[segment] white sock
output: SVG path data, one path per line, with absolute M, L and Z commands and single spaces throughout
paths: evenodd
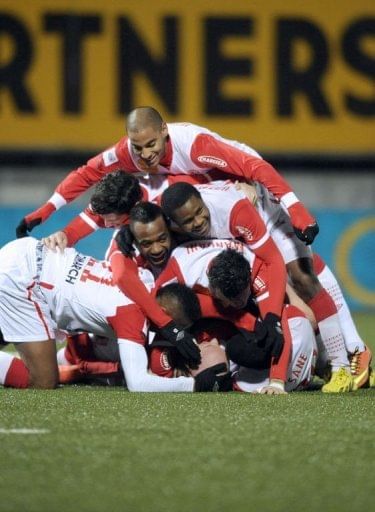
M 345 346 L 348 352 L 353 353 L 357 350 L 360 352 L 364 351 L 366 347 L 357 330 L 339 284 L 330 269 L 325 265 L 324 269 L 317 276 L 321 284 L 327 291 L 334 301 L 338 311 L 338 315 L 345 343 Z

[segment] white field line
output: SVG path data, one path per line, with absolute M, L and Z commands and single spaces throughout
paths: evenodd
M 46 429 L 38 429 L 18 428 L 14 428 L 8 429 L 0 428 L 0 434 L 23 434 L 21 435 L 28 434 L 46 434 L 50 432 L 50 430 Z

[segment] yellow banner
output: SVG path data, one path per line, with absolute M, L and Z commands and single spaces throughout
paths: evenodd
M 304 153 L 374 153 L 375 132 L 375 4 L 373 0 L 312 1 L 282 0 L 201 0 L 197 1 L 163 0 L 151 3 L 147 0 L 32 0 L 0 0 L 0 149 L 103 149 L 124 135 L 124 114 L 136 106 L 149 104 L 159 109 L 167 121 L 189 121 L 208 127 L 224 136 L 245 142 L 260 151 Z

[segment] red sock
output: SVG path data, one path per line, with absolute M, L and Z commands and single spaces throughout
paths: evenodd
M 22 360 L 16 357 L 14 357 L 12 362 L 9 368 L 5 378 L 4 385 L 5 387 L 22 388 L 27 388 L 29 383 L 29 372 L 27 368 Z
M 307 304 L 312 310 L 315 316 L 318 323 L 323 320 L 337 313 L 337 309 L 335 303 L 331 297 L 325 289 L 321 289 Z

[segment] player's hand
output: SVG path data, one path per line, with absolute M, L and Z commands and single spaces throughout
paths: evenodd
M 303 231 L 298 229 L 294 227 L 294 231 L 295 231 L 297 237 L 308 245 L 312 244 L 315 238 L 319 232 L 319 227 L 317 223 L 314 224 L 309 226 L 304 230 Z
M 201 372 L 195 376 L 195 385 L 194 392 L 223 392 L 232 391 L 232 378 L 231 373 L 226 371 L 226 364 L 219 364 L 205 370 Z
M 249 183 L 236 181 L 235 186 L 236 190 L 243 192 L 247 197 L 251 203 L 255 206 L 257 205 L 258 199 L 257 192 L 255 186 Z
M 41 240 L 42 242 L 46 247 L 54 252 L 59 248 L 60 252 L 64 252 L 64 250 L 68 245 L 68 240 L 67 236 L 64 231 L 59 231 L 57 232 L 52 234 L 47 237 L 42 238 Z
M 161 335 L 173 345 L 186 362 L 191 369 L 197 368 L 201 361 L 201 354 L 198 345 L 190 333 L 183 329 L 178 328 L 174 321 L 170 321 L 165 327 L 159 329 Z
M 311 244 L 314 240 L 319 231 L 319 228 L 317 224 L 316 220 L 308 211 L 301 202 L 297 202 L 289 207 L 288 210 L 294 230 L 298 238 L 302 240 L 307 245 Z
M 115 238 L 115 239 L 120 250 L 124 255 L 130 257 L 134 255 L 135 249 L 133 245 L 134 237 L 130 230 L 130 226 L 128 224 L 121 227 Z
M 258 343 L 263 346 L 266 350 L 269 349 L 271 350 L 271 354 L 276 360 L 280 357 L 283 347 L 284 343 L 284 339 L 281 324 L 281 320 L 279 316 L 273 313 L 267 313 L 263 320 L 257 320 L 255 328 L 255 334 L 257 338 Z
M 287 394 L 287 392 L 277 387 L 275 387 L 270 384 L 270 385 L 262 387 L 259 392 L 260 394 L 275 395 L 283 395 Z
M 268 385 L 262 387 L 258 392 L 261 394 L 278 395 L 282 394 L 283 395 L 288 393 L 285 390 L 285 384 L 282 380 L 276 379 L 270 379 L 270 381 Z
M 24 217 L 19 224 L 16 229 L 16 237 L 21 238 L 27 236 L 32 230 L 36 226 L 47 220 L 52 213 L 56 210 L 55 206 L 51 203 L 48 202 L 38 209 Z

